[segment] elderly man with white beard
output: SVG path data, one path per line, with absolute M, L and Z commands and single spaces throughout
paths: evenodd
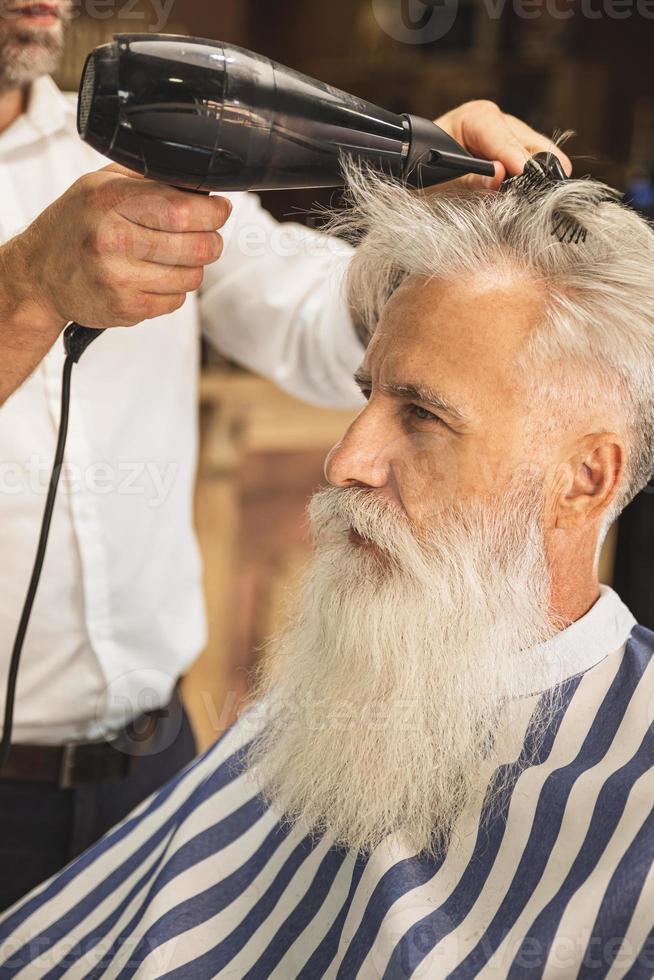
M 373 334 L 356 378 L 368 402 L 326 460 L 328 483 L 309 504 L 316 549 L 295 609 L 255 683 L 252 704 L 214 747 L 72 864 L 13 908 L 0 923 L 1 976 L 317 978 L 653 976 L 654 972 L 654 635 L 638 625 L 614 591 L 598 582 L 598 553 L 608 527 L 654 470 L 654 234 L 606 188 L 589 179 L 564 181 L 533 196 L 511 181 L 504 193 L 458 190 L 422 197 L 369 174 L 351 173 L 352 208 L 340 224 L 361 236 L 349 281 L 350 297 Z M 579 226 L 573 243 L 552 233 L 564 220 Z

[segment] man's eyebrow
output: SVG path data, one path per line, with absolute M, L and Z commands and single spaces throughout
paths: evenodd
M 420 383 L 390 383 L 376 385 L 380 390 L 387 394 L 419 401 L 429 405 L 446 414 L 455 421 L 462 424 L 467 424 L 469 420 L 468 416 L 459 408 L 429 387 Z M 372 378 L 364 372 L 358 370 L 354 375 L 354 380 L 360 388 L 372 388 Z

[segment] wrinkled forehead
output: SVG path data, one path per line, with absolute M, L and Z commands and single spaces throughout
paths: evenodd
M 393 295 L 386 305 L 365 357 L 364 368 L 374 379 L 384 383 L 397 383 L 408 378 L 446 390 L 447 396 L 466 404 L 472 416 L 486 411 L 500 397 L 518 400 L 527 396 L 524 380 L 517 370 L 518 360 L 534 331 L 542 321 L 545 309 L 545 291 L 535 283 L 513 273 L 492 270 L 462 279 L 450 280 L 411 276 Z

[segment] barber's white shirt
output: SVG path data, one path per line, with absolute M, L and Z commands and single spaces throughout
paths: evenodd
M 234 211 L 224 231 L 225 249 L 221 260 L 206 271 L 204 287 L 176 313 L 132 328 L 107 331 L 74 369 L 66 469 L 56 505 L 45 563 L 25 644 L 19 676 L 13 741 L 50 743 L 99 737 L 142 711 L 165 702 L 176 679 L 196 657 L 206 640 L 200 563 L 192 526 L 192 496 L 196 462 L 196 398 L 200 328 L 225 353 L 309 402 L 340 407 L 359 407 L 361 398 L 350 376 L 362 358 L 341 285 L 349 249 L 299 225 L 278 225 L 252 194 L 233 194 Z M 58 426 L 63 350 L 61 338 L 35 372 L 0 410 L 0 706 L 3 702 L 11 647 L 32 568 Z M 79 177 L 108 163 L 78 138 L 75 122 L 75 98 L 61 93 L 49 77 L 34 83 L 27 111 L 0 138 L 0 242 L 18 233 Z

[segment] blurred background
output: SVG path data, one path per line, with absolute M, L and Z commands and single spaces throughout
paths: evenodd
M 179 33 L 229 41 L 253 49 L 315 77 L 396 111 L 435 117 L 462 102 L 479 98 L 491 99 L 545 133 L 575 131 L 567 147 L 578 173 L 589 173 L 624 191 L 633 206 L 654 217 L 654 75 L 651 69 L 654 35 L 654 1 L 646 0 L 332 0 L 327 4 L 309 0 L 137 0 L 83 0 L 76 9 L 76 20 L 58 82 L 65 90 L 77 89 L 85 54 L 117 31 Z M 308 550 L 304 516 L 305 499 L 322 483 L 322 460 L 347 423 L 348 415 L 309 408 L 280 393 L 269 383 L 225 362 L 216 352 L 205 350 L 200 412 L 202 447 L 197 493 L 197 524 L 204 556 L 210 631 L 209 646 L 185 680 L 185 695 L 202 747 L 210 743 L 233 720 L 248 683 L 248 674 L 283 619 L 285 602 Z M 602 580 L 613 583 L 641 623 L 654 626 L 654 484 L 639 495 L 608 539 L 602 560 Z M 279 220 L 312 220 L 302 215 L 317 203 L 334 203 L 332 191 L 263 194 L 265 204 Z

